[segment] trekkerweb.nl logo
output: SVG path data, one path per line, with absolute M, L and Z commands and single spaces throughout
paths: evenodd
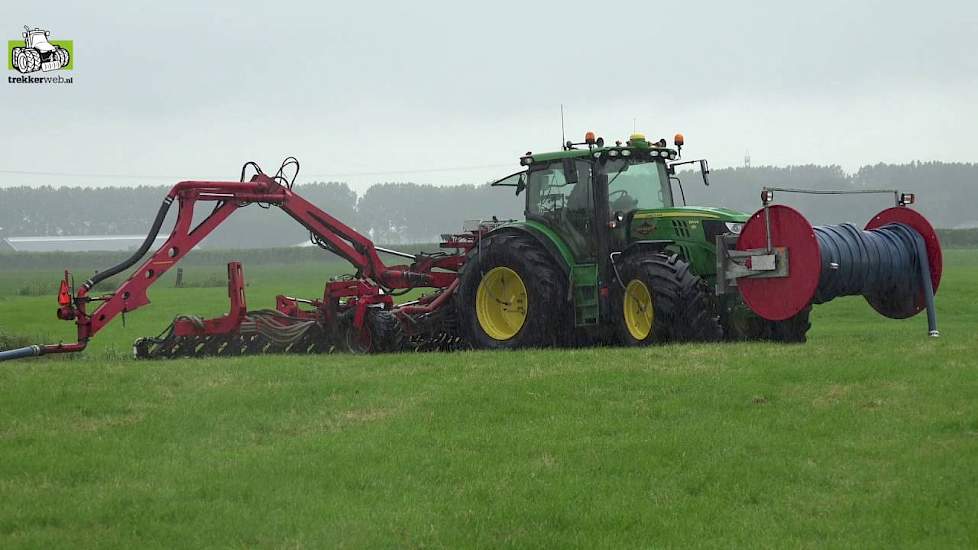
M 49 40 L 50 31 L 26 26 L 25 25 L 21 40 L 8 40 L 8 69 L 28 76 L 8 76 L 8 82 L 14 84 L 73 84 L 73 77 L 57 76 L 36 76 L 29 74 L 38 72 L 47 73 L 55 71 L 72 71 L 74 62 L 73 40 Z

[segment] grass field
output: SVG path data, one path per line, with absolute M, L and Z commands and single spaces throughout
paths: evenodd
M 943 338 L 927 339 L 924 316 L 900 322 L 880 318 L 858 297 L 816 307 L 807 345 L 735 344 L 490 353 L 285 357 L 139 362 L 127 359 L 133 338 L 158 333 L 176 313 L 220 314 L 227 306 L 221 288 L 159 288 L 150 294 L 155 303 L 109 328 L 79 357 L 12 362 L 0 365 L 0 548 L 68 546 L 139 547 L 231 546 L 329 547 L 577 546 L 581 547 L 744 546 L 976 547 L 978 535 L 978 251 L 949 250 L 937 307 Z M 70 324 L 54 320 L 54 296 L 15 296 L 25 282 L 59 274 L 0 270 L 0 329 L 50 341 L 73 336 Z M 338 271 L 331 265 L 245 267 L 251 308 L 270 306 L 275 294 L 320 295 L 323 275 Z M 188 277 L 208 277 L 222 268 L 188 270 Z

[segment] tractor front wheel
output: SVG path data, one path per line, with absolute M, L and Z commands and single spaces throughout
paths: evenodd
M 792 317 L 782 321 L 769 321 L 770 331 L 770 339 L 774 341 L 785 343 L 805 343 L 807 340 L 807 332 L 811 327 L 810 318 L 810 314 L 812 306 L 808 305 L 807 307 Z
M 677 257 L 658 253 L 626 258 L 620 270 L 622 288 L 614 301 L 617 332 L 621 343 L 631 346 L 640 346 L 671 341 L 716 341 L 722 337 L 722 329 L 713 311 L 705 283 L 691 271 L 689 264 Z
M 736 302 L 731 303 L 726 306 L 721 321 L 726 339 L 732 341 L 757 341 L 764 340 L 785 343 L 805 343 L 807 339 L 807 332 L 811 328 L 810 317 L 812 306 L 808 306 L 794 316 L 781 321 L 772 321 L 764 319 L 748 309 L 738 297 Z
M 35 49 L 25 49 L 24 53 L 27 59 L 25 66 L 21 68 L 21 71 L 26 73 L 33 72 L 40 70 L 42 63 L 40 52 Z
M 474 348 L 507 349 L 550 346 L 556 344 L 563 334 L 567 307 L 567 278 L 547 251 L 530 237 L 523 235 L 502 234 L 488 237 L 477 247 L 472 250 L 460 274 L 460 286 L 455 298 L 460 330 L 466 342 Z

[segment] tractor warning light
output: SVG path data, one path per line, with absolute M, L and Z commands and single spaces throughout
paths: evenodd
M 596 140 L 595 135 L 593 131 L 588 131 L 585 135 L 585 143 L 590 145 L 595 143 Z
M 684 144 L 684 137 L 682 133 L 676 133 L 674 137 L 674 145 L 678 147 L 682 147 Z

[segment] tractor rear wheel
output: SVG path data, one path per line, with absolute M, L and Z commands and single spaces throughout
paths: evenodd
M 621 343 L 631 346 L 640 346 L 671 341 L 716 341 L 722 337 L 722 330 L 712 308 L 708 289 L 702 279 L 692 272 L 688 263 L 676 256 L 657 253 L 626 258 L 620 270 L 621 282 L 624 287 L 617 294 L 614 311 L 618 336 Z
M 565 330 L 567 303 L 567 278 L 551 255 L 531 237 L 523 235 L 501 234 L 485 238 L 482 243 L 471 251 L 460 273 L 460 285 L 455 299 L 460 332 L 467 343 L 475 348 L 508 349 L 551 346 L 557 343 Z
M 68 66 L 70 59 L 70 55 L 67 49 L 59 46 L 54 53 L 59 61 L 59 68 L 63 69 Z
M 14 63 L 15 68 L 21 73 L 25 74 L 33 71 L 32 67 L 33 59 L 27 52 L 28 51 L 22 49 L 21 51 L 17 53 L 16 61 Z

